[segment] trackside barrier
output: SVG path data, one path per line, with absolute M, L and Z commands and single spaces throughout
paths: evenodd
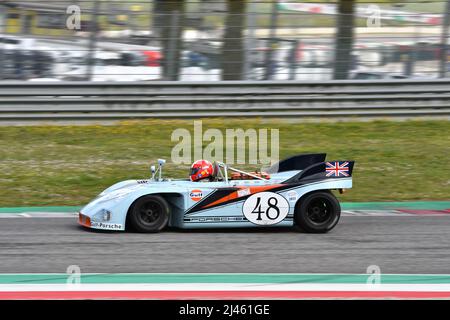
M 23 121 L 50 120 L 93 120 L 155 118 L 226 117 L 298 117 L 302 118 L 315 117 L 421 117 L 425 116 L 440 117 L 450 115 L 450 79 L 438 80 L 354 81 L 301 82 L 293 81 L 237 81 L 215 82 L 27 82 L 0 82 L 0 121 L 16 120 Z

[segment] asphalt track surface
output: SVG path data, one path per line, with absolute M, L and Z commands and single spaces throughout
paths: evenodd
M 334 230 L 327 234 L 302 234 L 290 229 L 255 229 L 186 231 L 170 230 L 157 234 L 144 234 L 90 231 L 77 225 L 76 218 L 9 218 L 0 220 L 0 273 L 64 273 L 69 265 L 78 265 L 83 273 L 151 273 L 155 272 L 200 273 L 365 273 L 369 265 L 378 265 L 383 273 L 450 274 L 450 215 L 438 216 L 344 216 Z

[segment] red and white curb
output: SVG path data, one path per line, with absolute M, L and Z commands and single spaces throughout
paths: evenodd
M 164 283 L 162 284 L 7 284 L 0 285 L 0 299 L 102 299 L 318 299 L 322 298 L 351 299 L 419 299 L 423 298 L 434 299 L 450 299 L 450 284 L 369 284 L 313 283 L 291 284 L 249 283 Z

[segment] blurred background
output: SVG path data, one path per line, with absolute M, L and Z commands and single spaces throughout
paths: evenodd
M 450 55 L 449 44 L 450 0 L 376 1 L 337 0 L 331 1 L 257 0 L 80 0 L 16 1 L 0 0 L 0 273 L 65 272 L 68 263 L 81 266 L 83 272 L 179 272 L 285 272 L 360 273 L 376 263 L 384 273 L 449 274 L 450 180 Z M 142 180 L 151 177 L 150 166 L 161 158 L 169 160 L 164 169 L 164 178 L 189 179 L 190 163 L 179 165 L 170 159 L 178 147 L 180 128 L 185 135 L 191 159 L 220 160 L 230 149 L 254 155 L 255 139 L 250 139 L 252 131 L 258 132 L 259 151 L 282 159 L 301 153 L 327 153 L 327 159 L 351 159 L 356 161 L 351 191 L 337 195 L 347 216 L 333 235 L 324 237 L 263 232 L 199 233 L 163 233 L 156 238 L 149 235 L 86 233 L 75 227 L 74 214 L 105 189 L 118 182 L 131 179 Z M 262 142 L 260 129 L 279 130 L 279 150 Z M 233 160 L 243 171 L 254 171 L 262 166 Z M 227 139 L 229 128 L 243 139 Z M 196 151 L 197 142 L 202 142 L 203 156 Z
M 92 0 L 16 1 L 0 0 L 0 80 L 47 81 L 146 81 L 161 80 L 178 81 L 261 80 L 295 80 L 368 79 L 430 79 L 446 77 L 450 68 L 448 44 L 450 1 L 371 1 L 337 0 L 333 1 L 205 0 Z

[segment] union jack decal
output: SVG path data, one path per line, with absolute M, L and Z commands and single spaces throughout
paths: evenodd
M 328 177 L 333 176 L 340 177 L 338 176 L 343 176 L 348 177 L 349 175 L 349 166 L 348 168 L 349 162 L 327 162 L 326 165 L 326 176 Z

